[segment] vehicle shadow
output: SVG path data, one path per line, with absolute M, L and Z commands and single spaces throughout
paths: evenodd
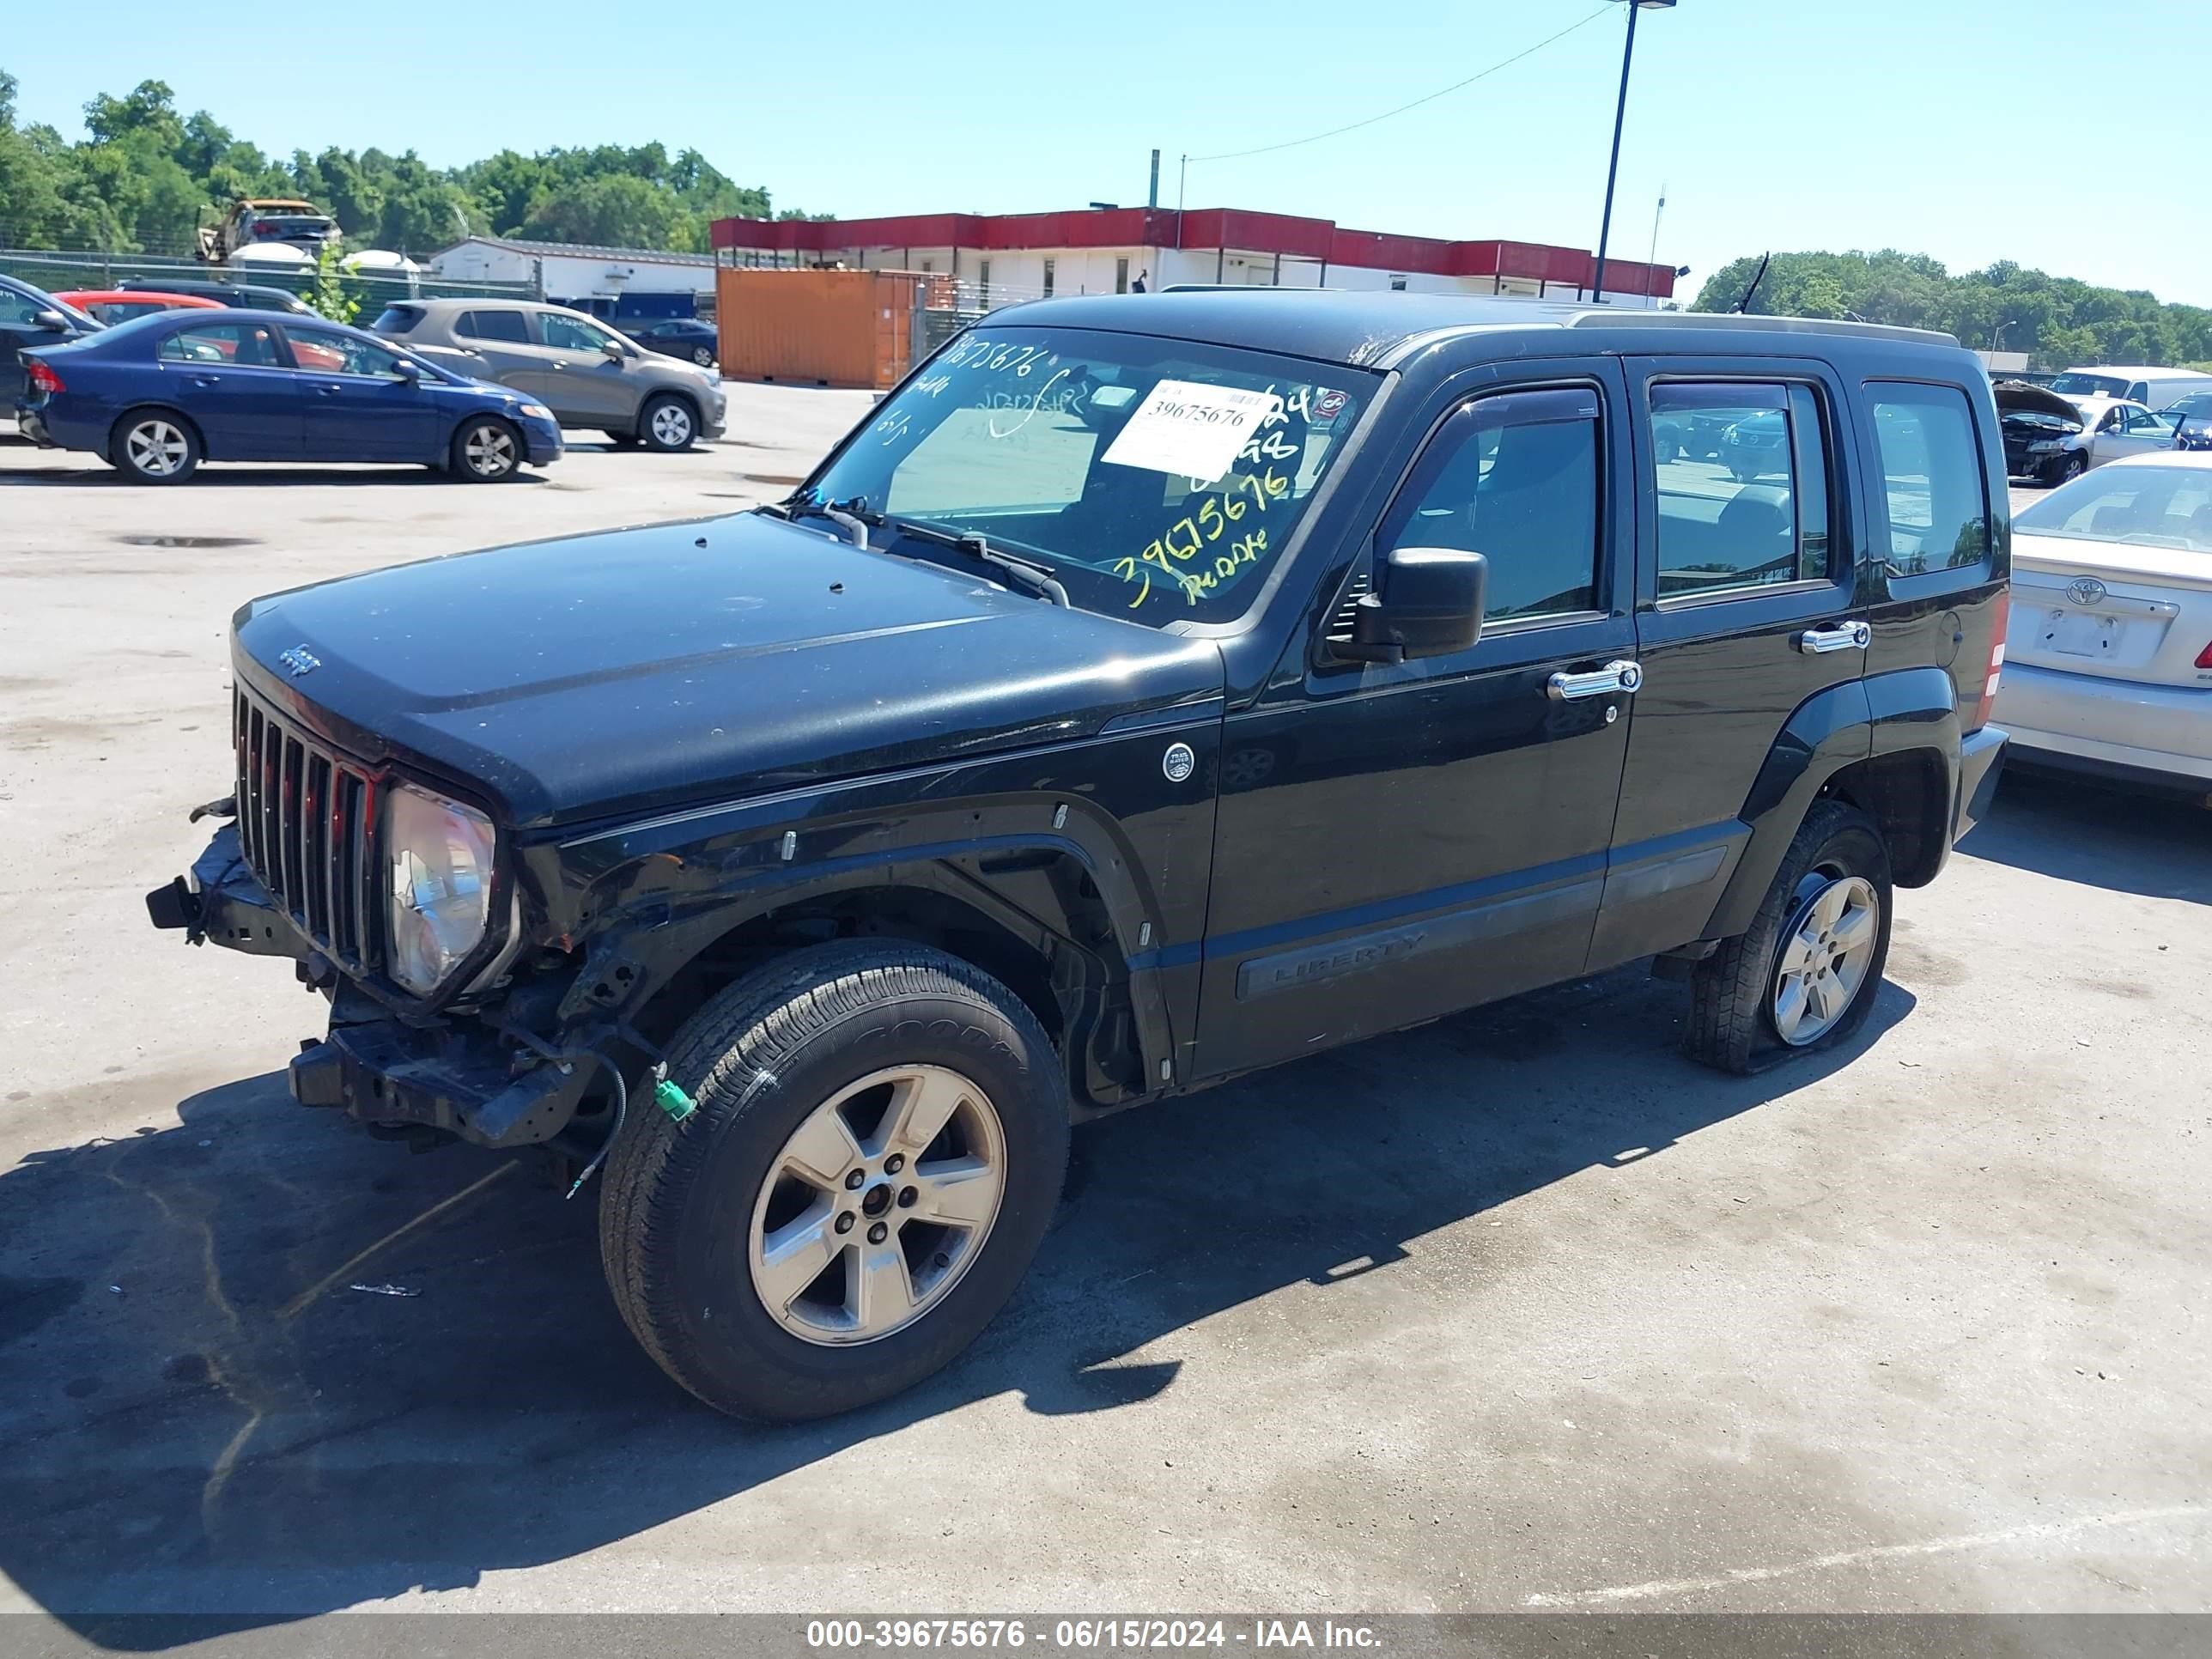
M 2063 880 L 2147 896 L 2177 898 L 2212 905 L 2212 811 L 2192 801 L 2100 784 L 2076 777 L 2008 768 L 2001 779 L 1995 810 L 1958 844 L 1960 852 Z
M 1407 1260 L 1409 1243 L 1577 1173 L 1622 1169 L 1720 1121 L 1777 1101 L 1852 1062 L 1913 1007 L 1911 994 L 1886 983 L 1866 1027 L 1849 1042 L 1752 1079 L 1716 1077 L 1677 1053 L 1684 999 L 1632 968 L 1279 1069 L 1267 1078 L 1103 1121 L 1080 1131 L 1065 1202 L 1027 1284 L 977 1345 L 939 1377 L 886 1404 L 819 1424 L 759 1428 L 715 1416 L 665 1381 L 625 1332 L 602 1284 L 591 1202 L 564 1203 L 535 1182 L 529 1162 L 457 1150 L 421 1158 L 369 1140 L 339 1117 L 293 1107 L 276 1073 L 220 1085 L 180 1102 L 179 1127 L 31 1156 L 0 1179 L 0 1437 L 11 1449 L 0 1471 L 0 1571 L 71 1628 L 116 1648 L 164 1648 L 187 1638 L 117 1614 L 193 1613 L 264 1625 L 568 1559 L 692 1512 L 854 1445 L 1010 1389 L 1044 1415 L 1112 1411 L 1175 1387 L 1182 1362 L 1127 1357 L 1206 1317 L 1294 1284 L 1344 1288 Z M 1511 1250 L 1495 1245 L 1472 1258 L 1510 1274 Z

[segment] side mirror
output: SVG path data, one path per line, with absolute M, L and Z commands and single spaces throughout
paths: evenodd
M 66 331 L 70 325 L 68 319 L 58 310 L 49 308 L 37 311 L 31 319 L 32 326 L 38 330 L 50 331 Z
M 609 360 L 619 363 L 629 355 L 629 350 L 619 342 L 611 339 L 602 343 L 602 351 Z
M 406 358 L 400 358 L 396 361 L 394 374 L 401 380 L 411 383 L 419 382 L 422 377 L 422 370 L 420 365 Z
M 1352 640 L 1335 646 L 1336 653 L 1360 661 L 1393 663 L 1450 653 L 1470 648 L 1480 637 L 1486 589 L 1487 560 L 1480 552 L 1450 549 L 1402 546 L 1392 549 L 1383 561 L 1378 592 L 1364 596 L 1354 607 Z

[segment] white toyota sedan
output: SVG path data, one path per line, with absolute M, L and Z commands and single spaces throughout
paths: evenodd
M 2212 452 L 2167 452 L 2124 458 L 2066 483 L 2014 517 L 2009 625 L 1996 720 L 2010 732 L 2014 761 L 2212 796 Z

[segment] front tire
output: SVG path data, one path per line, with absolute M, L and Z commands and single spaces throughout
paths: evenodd
M 201 441 L 191 422 L 180 415 L 164 408 L 131 410 L 118 420 L 112 430 L 107 459 L 125 478 L 136 483 L 178 484 L 191 478 L 204 453 Z
M 1790 845 L 1750 927 L 1693 969 L 1687 1045 L 1692 1056 L 1723 1071 L 1747 1074 L 1790 1053 L 1829 1045 L 1849 1036 L 1863 1024 L 1880 989 L 1890 939 L 1893 891 L 1887 850 L 1871 819 L 1846 803 L 1832 799 L 1814 802 Z
M 476 483 L 500 483 L 514 477 L 520 467 L 526 453 L 521 434 L 511 423 L 495 416 L 474 416 L 464 422 L 455 434 L 451 447 L 451 473 L 465 480 Z
M 890 1397 L 937 1371 L 969 1344 L 1013 1292 L 1041 1242 L 1058 1200 L 1067 1158 L 1069 1112 L 1059 1059 L 1035 1015 L 1008 988 L 970 964 L 921 945 L 848 942 L 811 948 L 769 963 L 720 993 L 681 1028 L 670 1049 L 671 1076 L 696 1097 L 699 1109 L 680 1124 L 652 1109 L 633 1109 L 606 1168 L 600 1218 L 602 1255 L 613 1298 L 634 1335 L 672 1378 L 706 1403 L 732 1414 L 781 1421 L 828 1416 Z
M 690 354 L 690 360 L 697 366 L 704 368 L 712 366 L 714 360 L 713 351 L 704 344 L 694 346 Z
M 676 396 L 662 394 L 648 399 L 638 413 L 639 435 L 648 449 L 669 453 L 690 448 L 696 438 L 698 428 L 697 414 L 688 402 Z

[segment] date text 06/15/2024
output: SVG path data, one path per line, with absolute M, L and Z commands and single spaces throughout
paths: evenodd
M 1218 1618 L 1041 1619 L 948 1618 L 817 1620 L 807 1622 L 805 1641 L 811 1650 L 911 1649 L 1039 1649 L 1045 1651 L 1071 1651 L 1245 1648 L 1259 1650 L 1326 1649 L 1372 1650 L 1380 1646 L 1380 1634 L 1366 1625 L 1327 1619 L 1275 1618 L 1232 1621 Z

